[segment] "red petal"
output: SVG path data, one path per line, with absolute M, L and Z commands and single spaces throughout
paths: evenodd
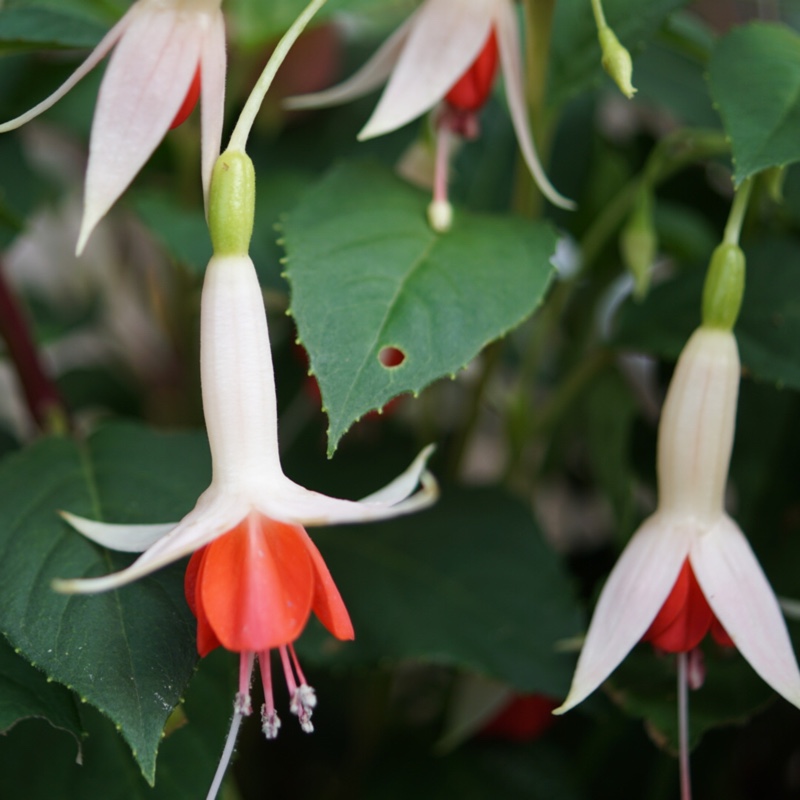
M 483 48 L 473 63 L 449 91 L 445 97 L 446 102 L 451 106 L 462 111 L 475 111 L 483 106 L 489 96 L 497 69 L 498 57 L 498 47 L 494 29 L 492 29 Z
M 183 102 L 171 124 L 170 129 L 178 128 L 187 119 L 194 109 L 199 99 L 201 88 L 201 72 L 199 63 Z
M 691 568 L 688 558 L 684 563 L 672 591 L 642 640 L 650 642 L 656 647 L 667 652 L 687 652 L 699 645 L 711 626 L 714 616 Z
M 226 649 L 239 652 L 260 652 L 293 642 L 300 634 L 311 612 L 315 577 L 305 533 L 300 527 L 277 522 L 253 512 L 233 529 L 208 545 L 202 572 L 198 577 L 200 589 L 198 600 L 213 631 Z
M 314 612 L 329 632 L 337 638 L 343 640 L 354 640 L 354 630 L 347 609 L 324 561 L 316 546 L 306 532 L 301 528 L 308 553 L 311 558 L 315 575 L 314 592 L 312 607 Z
M 203 657 L 221 645 L 207 620 L 198 588 L 202 581 L 204 563 L 207 548 L 203 547 L 194 553 L 191 558 L 186 570 L 184 584 L 186 599 L 190 609 L 197 619 L 197 647 L 199 655 Z
M 735 648 L 735 644 L 725 629 L 715 616 L 712 622 L 710 631 L 713 638 L 720 646 L 724 647 Z

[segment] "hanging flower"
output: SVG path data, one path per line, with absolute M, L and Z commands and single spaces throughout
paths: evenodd
M 223 119 L 226 62 L 224 21 L 220 8 L 221 0 L 138 0 L 105 36 L 86 60 L 56 92 L 21 116 L 0 126 L 0 133 L 17 128 L 51 107 L 89 72 L 116 46 L 101 84 L 92 125 L 85 189 L 84 212 L 77 247 L 78 254 L 82 251 L 93 229 L 125 190 L 169 130 L 186 120 L 200 96 L 202 117 L 202 174 L 204 191 L 207 196 L 212 168 L 219 153 Z
M 431 217 L 440 214 L 446 224 L 447 139 L 453 134 L 473 138 L 479 131 L 477 113 L 488 98 L 495 75 L 498 58 L 503 74 L 509 111 L 523 157 L 540 190 L 554 205 L 570 209 L 575 205 L 556 191 L 546 176 L 536 153 L 528 118 L 517 16 L 513 0 L 426 0 L 406 22 L 401 25 L 358 72 L 342 84 L 325 91 L 291 99 L 287 104 L 293 108 L 324 107 L 343 103 L 369 93 L 388 79 L 388 83 L 372 115 L 357 138 L 364 140 L 394 131 L 441 103 L 436 120 L 438 154 Z
M 271 353 L 261 291 L 252 261 L 245 255 L 214 256 L 208 266 L 202 296 L 201 321 L 201 373 L 204 411 L 213 463 L 212 483 L 181 522 L 162 525 L 111 525 L 64 514 L 65 518 L 86 537 L 115 550 L 144 552 L 129 568 L 104 577 L 57 581 L 56 588 L 61 592 L 90 593 L 118 588 L 193 552 L 185 582 L 187 599 L 198 620 L 198 649 L 202 656 L 219 645 L 241 653 L 242 667 L 237 710 L 249 712 L 249 680 L 254 657 L 258 656 L 265 685 L 265 734 L 275 736 L 278 724 L 272 704 L 269 651 L 276 648 L 280 651 L 294 709 L 307 731 L 314 701 L 291 648 L 313 610 L 333 635 L 346 640 L 354 636 L 348 614 L 322 558 L 302 526 L 371 521 L 410 513 L 430 505 L 437 496 L 436 484 L 424 467 L 432 448 L 425 448 L 408 470 L 383 489 L 359 502 L 333 498 L 302 488 L 284 475 L 279 461 L 276 403 Z M 421 479 L 424 489 L 411 495 Z
M 643 523 L 630 541 L 610 575 L 598 601 L 567 699 L 555 713 L 562 713 L 577 705 L 603 682 L 642 638 L 669 652 L 688 652 L 697 646 L 709 630 L 719 643 L 737 648 L 766 683 L 792 704 L 800 707 L 800 672 L 777 599 L 740 528 L 724 511 L 724 495 L 734 434 L 740 365 L 735 336 L 728 330 L 702 327 L 693 334 L 680 357 L 666 399 L 659 428 L 658 455 L 659 504 L 655 513 Z

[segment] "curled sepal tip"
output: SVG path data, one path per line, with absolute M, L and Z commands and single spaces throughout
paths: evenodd
M 605 70 L 615 82 L 621 91 L 629 100 L 637 91 L 632 84 L 632 60 L 629 52 L 619 41 L 612 29 L 606 25 L 599 28 L 598 36 L 602 51 L 602 65 Z
M 254 225 L 255 197 L 255 173 L 252 161 L 242 150 L 226 150 L 217 159 L 212 173 L 209 202 L 209 229 L 215 256 L 228 256 L 247 255 Z

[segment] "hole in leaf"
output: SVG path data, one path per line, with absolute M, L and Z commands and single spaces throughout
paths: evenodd
M 382 366 L 389 368 L 394 368 L 399 366 L 405 361 L 406 355 L 401 349 L 391 346 L 385 346 L 380 351 L 378 355 L 378 359 Z

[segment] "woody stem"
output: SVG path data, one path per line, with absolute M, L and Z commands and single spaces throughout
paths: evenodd
M 688 711 L 688 653 L 682 652 L 677 654 L 678 678 L 678 712 L 679 734 L 679 752 L 681 800 L 691 800 L 691 786 L 689 762 L 689 745 L 688 738 L 689 734 Z

